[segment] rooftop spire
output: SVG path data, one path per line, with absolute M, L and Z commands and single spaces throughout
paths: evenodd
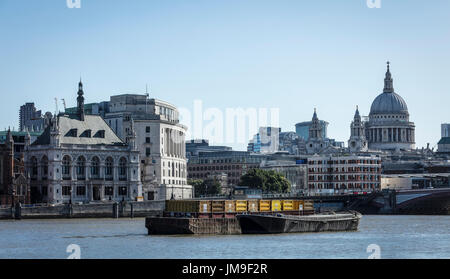
M 359 107 L 357 104 L 354 118 L 356 119 L 357 117 L 359 119 L 360 118 Z
M 83 89 L 83 85 L 80 76 L 79 88 L 78 92 L 77 105 L 78 103 L 77 109 L 77 113 L 81 121 L 84 121 L 84 99 L 83 95 L 84 95 Z
M 313 120 L 314 120 L 318 119 L 317 115 L 316 108 L 314 108 Z
M 386 93 L 393 93 L 394 91 L 393 85 L 393 81 L 392 76 L 390 72 L 390 63 L 388 60 L 387 65 L 387 69 L 386 76 L 384 82 L 384 88 L 383 92 Z

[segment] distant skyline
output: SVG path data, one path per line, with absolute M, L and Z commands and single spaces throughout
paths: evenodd
M 450 73 L 450 2 L 446 0 L 427 1 L 417 0 L 382 0 L 381 8 L 369 9 L 365 0 L 336 1 L 332 0 L 299 1 L 241 0 L 214 1 L 178 0 L 155 1 L 149 0 L 81 0 L 81 9 L 68 9 L 65 0 L 32 1 L 26 0 L 0 0 L 0 90 L 3 100 L 0 106 L 0 129 L 19 126 L 19 107 L 27 102 L 34 102 L 43 113 L 55 111 L 54 98 L 65 99 L 68 107 L 76 106 L 77 85 L 81 74 L 83 80 L 86 103 L 105 101 L 112 95 L 128 93 L 145 95 L 146 83 L 151 88 L 150 97 L 169 102 L 180 108 L 193 109 L 195 100 L 201 100 L 205 108 L 217 108 L 224 111 L 228 108 L 279 108 L 281 131 L 295 131 L 295 123 L 311 120 L 315 107 L 319 118 L 329 122 L 328 136 L 347 143 L 350 133 L 350 126 L 357 104 L 362 115 L 367 116 L 373 100 L 382 92 L 386 61 L 390 61 L 395 90 L 407 103 L 411 120 L 416 126 L 416 147 L 421 148 L 430 143 L 431 147 L 436 147 L 441 135 L 441 124 L 450 122 L 450 84 L 448 80 Z M 217 143 L 219 145 L 228 145 L 238 150 L 246 150 L 246 144 Z M 58 109 L 63 110 L 61 101 Z

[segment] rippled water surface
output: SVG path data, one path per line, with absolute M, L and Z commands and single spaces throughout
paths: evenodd
M 143 219 L 90 219 L 0 221 L 0 258 L 66 258 L 70 255 L 66 251 L 67 245 L 76 244 L 81 247 L 81 258 L 174 258 L 178 259 L 201 258 L 348 258 L 364 259 L 368 257 L 367 247 L 371 244 L 380 246 L 381 258 L 450 258 L 450 216 L 363 216 L 359 232 L 266 235 L 212 236 L 148 236 Z

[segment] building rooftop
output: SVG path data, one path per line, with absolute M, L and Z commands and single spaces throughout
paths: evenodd
M 114 132 L 103 119 L 101 116 L 93 115 L 85 115 L 85 119 L 83 122 L 74 115 L 59 115 L 57 126 L 58 124 L 60 135 L 60 143 L 63 144 L 96 145 L 115 145 L 119 144 L 123 145 L 124 143 Z M 44 132 L 32 145 L 46 145 L 50 144 L 51 125 L 46 128 Z
M 440 144 L 450 144 L 450 137 L 444 137 L 437 143 Z

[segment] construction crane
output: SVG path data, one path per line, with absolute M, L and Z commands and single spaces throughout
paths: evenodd
M 55 96 L 54 101 L 55 99 L 55 115 L 58 115 L 59 111 L 58 110 L 58 100 Z
M 65 112 L 67 108 L 66 107 L 66 103 L 64 98 L 61 99 L 61 100 L 63 104 L 64 108 L 64 112 Z

